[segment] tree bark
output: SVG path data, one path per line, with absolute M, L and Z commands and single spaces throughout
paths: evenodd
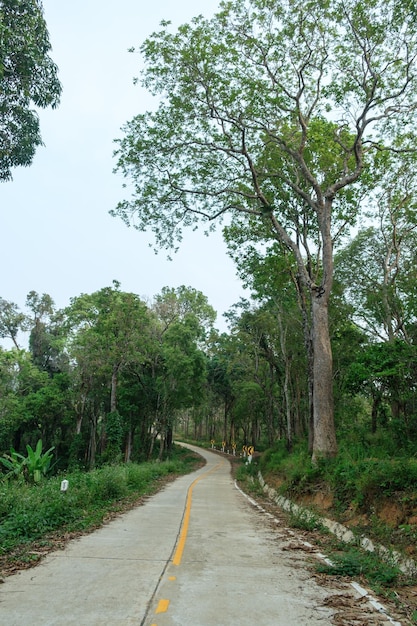
M 116 363 L 113 367 L 111 381 L 111 387 L 110 408 L 110 412 L 116 412 L 117 408 L 117 388 L 118 374 L 120 367 L 120 363 Z
M 126 463 L 130 462 L 132 449 L 133 437 L 133 432 L 132 427 L 130 424 L 129 427 L 126 438 L 125 443 L 125 452 L 124 459 Z
M 332 354 L 329 331 L 328 316 L 328 299 L 316 294 L 312 301 L 313 325 L 313 350 L 314 354 L 313 369 L 313 408 L 314 428 L 312 461 L 316 463 L 319 458 L 329 458 L 337 455 L 337 447 L 334 422 L 333 401 L 333 373 Z

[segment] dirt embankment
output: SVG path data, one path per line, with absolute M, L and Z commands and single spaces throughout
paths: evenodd
M 388 542 L 390 547 L 399 549 L 411 558 L 417 558 L 417 502 L 406 494 L 398 492 L 389 497 L 376 495 L 372 498 L 368 498 L 361 507 L 352 502 L 341 512 L 333 493 L 327 488 L 310 493 L 303 494 L 296 497 L 297 503 L 314 510 L 321 516 L 328 517 L 341 523 L 352 530 L 356 528 L 360 534 L 367 534 L 372 539 L 378 542 Z
M 367 533 L 373 539 L 380 541 L 384 539 L 388 540 L 392 547 L 396 546 L 411 557 L 417 557 L 417 493 L 396 492 L 386 496 L 376 493 L 366 495 L 361 506 L 354 502 L 339 503 L 329 485 L 322 483 L 314 486 L 309 486 L 308 491 L 300 493 L 295 492 L 282 494 L 287 498 L 312 510 L 322 517 L 328 517 L 352 529 L 357 528 L 360 533 Z M 279 492 L 284 482 L 277 474 L 269 474 L 264 476 L 265 483 Z

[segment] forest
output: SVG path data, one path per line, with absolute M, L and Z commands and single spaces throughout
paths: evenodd
M 262 257 L 253 249 L 237 267 L 252 289 L 253 299 L 237 303 L 228 314 L 229 333 L 219 333 L 215 327 L 216 314 L 204 294 L 190 287 L 166 288 L 148 304 L 135 294 L 124 292 L 117 282 L 94 293 L 74 297 L 67 308 L 57 311 L 49 294 L 28 293 L 24 313 L 13 303 L 0 299 L 0 335 L 12 347 L 0 349 L 0 449 L 3 454 L 12 448 L 22 453 L 41 439 L 45 448 L 53 447 L 58 470 L 77 467 L 90 468 L 110 462 L 162 458 L 171 447 L 174 434 L 202 442 L 236 443 L 238 450 L 246 443 L 261 451 L 282 440 L 289 452 L 295 442 L 309 442 L 311 410 L 308 345 L 292 268 L 285 254 L 276 249 Z M 415 275 L 417 244 L 414 221 L 402 207 L 387 207 L 374 219 L 379 228 L 370 224 L 337 252 L 335 264 L 335 291 L 329 315 L 334 364 L 335 423 L 339 447 L 356 441 L 372 454 L 373 445 L 382 445 L 387 456 L 414 456 L 417 452 L 417 372 Z M 276 281 L 264 288 L 269 265 L 281 267 Z
M 0 423 L 0 451 L 11 464 L 28 450 L 40 452 L 39 441 L 53 456 L 56 469 L 94 467 L 111 462 L 162 458 L 171 450 L 174 436 L 266 449 L 280 443 L 289 453 L 301 442 L 314 464 L 337 457 L 346 445 L 356 442 L 370 458 L 381 445 L 385 456 L 415 456 L 417 427 L 416 160 L 415 142 L 417 23 L 413 2 L 272 3 L 267 0 L 239 0 L 221 3 L 219 12 L 209 20 L 200 15 L 174 32 L 166 21 L 138 49 L 145 62 L 137 81 L 159 100 L 155 110 L 139 114 L 125 124 L 122 137 L 115 140 L 115 172 L 127 179 L 122 189 L 131 194 L 110 213 L 130 226 L 153 233 L 156 247 L 172 251 L 181 241 L 184 228 L 221 229 L 236 271 L 251 297 L 236 303 L 227 314 L 228 333 L 215 328 L 216 314 L 200 286 L 166 286 L 150 303 L 124 290 L 118 281 L 91 294 L 74 295 L 66 309 L 56 310 L 52 294 L 29 292 L 25 311 L 3 296 L 0 303 Z M 3 37 L 0 104 L 4 112 L 0 178 L 9 181 L 13 167 L 30 165 L 41 140 L 38 117 L 33 107 L 58 106 L 61 92 L 41 5 L 34 0 L 3 3 Z M 21 31 L 32 45 L 22 47 Z

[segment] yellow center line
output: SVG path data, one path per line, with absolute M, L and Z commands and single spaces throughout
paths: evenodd
M 223 460 L 210 470 L 200 476 L 194 480 L 194 482 L 190 485 L 187 496 L 186 507 L 183 522 L 177 547 L 172 561 L 174 566 L 179 566 L 181 562 L 186 541 L 187 537 L 191 509 L 192 499 L 192 494 L 194 487 L 200 480 L 219 468 L 223 464 Z
M 166 599 L 161 599 L 158 604 L 157 608 L 155 612 L 156 614 L 165 613 L 168 609 L 170 601 Z

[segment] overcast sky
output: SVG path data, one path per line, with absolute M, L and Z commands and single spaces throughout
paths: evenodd
M 141 57 L 126 51 L 132 46 L 138 47 L 158 26 L 162 19 L 167 19 L 178 25 L 201 13 L 209 18 L 218 8 L 218 0 L 120 0 L 113 2 L 98 0 L 43 0 L 44 11 L 53 49 L 51 55 L 58 66 L 63 89 L 62 102 L 57 110 L 41 111 L 41 132 L 45 146 L 38 149 L 32 167 L 14 169 L 13 181 L 0 184 L 1 221 L 0 261 L 1 265 L 0 296 L 24 308 L 27 293 L 32 290 L 50 295 L 58 308 L 66 307 L 70 298 L 85 293 L 90 293 L 112 284 L 113 279 L 120 281 L 122 289 L 150 300 L 165 287 L 190 286 L 203 292 L 218 313 L 217 328 L 226 329 L 222 314 L 244 294 L 220 233 L 208 237 L 191 231 L 170 263 L 162 250 L 157 256 L 149 246 L 153 241 L 152 233 L 142 233 L 126 227 L 119 218 L 111 217 L 108 213 L 124 196 L 121 177 L 114 175 L 113 140 L 122 136 L 120 127 L 135 115 L 153 107 L 155 103 L 141 87 L 133 85 L 133 77 L 139 74 Z

